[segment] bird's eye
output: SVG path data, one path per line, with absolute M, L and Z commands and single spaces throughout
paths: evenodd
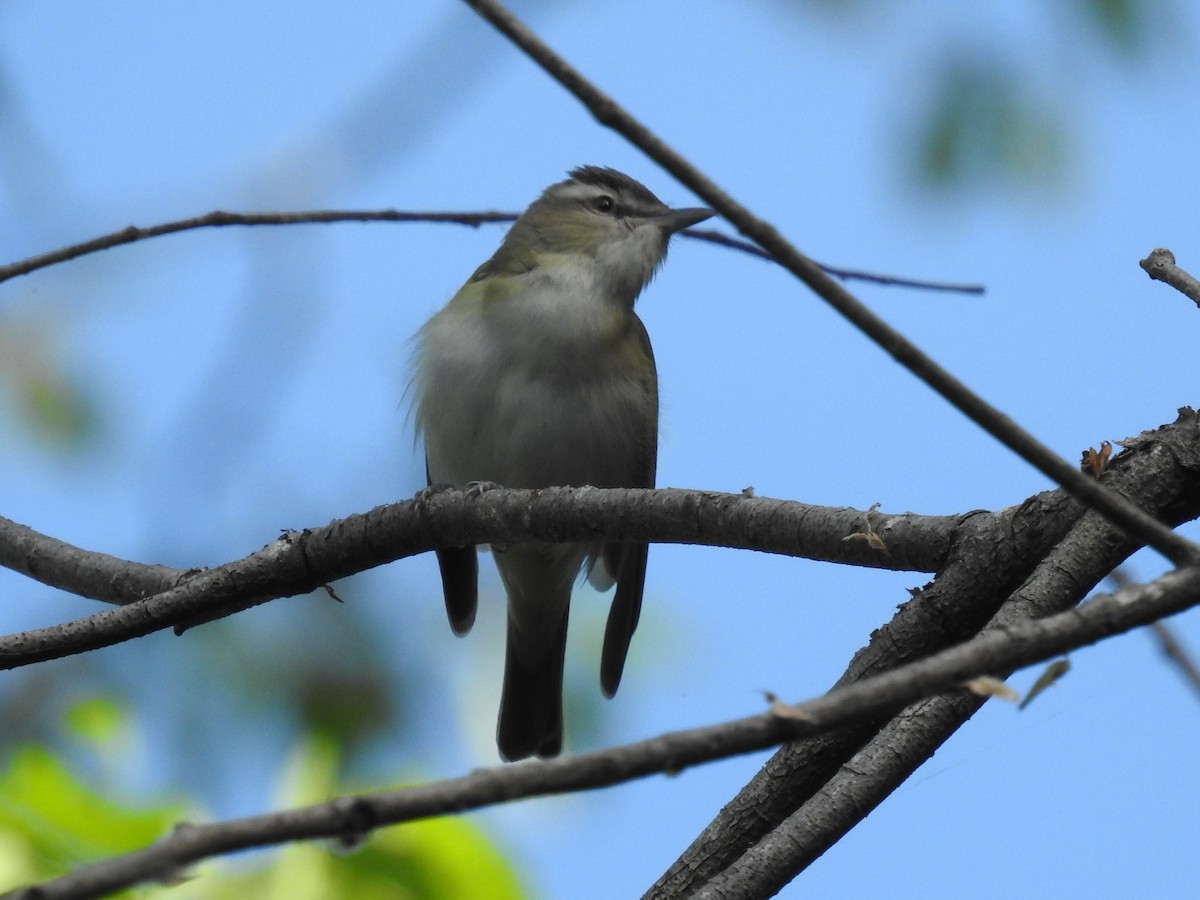
M 605 195 L 600 195 L 591 200 L 591 207 L 598 212 L 606 214 L 612 212 L 615 208 L 615 201 L 611 196 Z

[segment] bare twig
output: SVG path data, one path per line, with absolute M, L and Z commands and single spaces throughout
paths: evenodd
M 415 222 L 457 224 L 473 227 L 488 223 L 512 222 L 518 215 L 510 212 L 412 212 L 392 210 L 354 211 L 327 210 L 265 213 L 241 213 L 218 211 L 148 227 L 129 226 L 114 232 L 0 267 L 0 283 L 34 271 L 104 250 L 156 237 L 197 229 L 213 227 L 287 225 L 346 222 Z M 906 287 L 932 291 L 978 294 L 985 290 L 981 285 L 959 284 L 883 275 L 817 264 L 828 274 L 846 280 L 858 280 L 889 286 Z M 687 237 L 736 250 L 774 262 L 772 257 L 753 244 L 710 230 L 690 229 L 682 233 Z
M 598 121 L 621 134 L 705 201 L 893 357 L 999 441 L 1084 502 L 1102 512 L 1128 532 L 1178 565 L 1200 560 L 1200 548 L 1124 498 L 1085 475 L 963 384 L 826 274 L 815 263 L 791 245 L 770 223 L 758 218 L 589 81 L 538 38 L 498 0 L 464 0 L 585 105 Z
M 354 221 L 419 222 L 448 223 L 477 227 L 483 223 L 511 221 L 517 217 L 512 213 L 494 212 L 460 213 L 426 212 L 404 212 L 392 210 L 360 211 L 317 211 L 286 213 L 237 213 L 217 210 L 203 215 L 147 227 L 132 226 L 89 240 L 15 262 L 0 267 L 0 282 L 92 253 L 164 235 L 207 227 L 252 226 L 321 223 Z
M 1200 694 L 1200 670 L 1188 649 L 1176 635 L 1174 630 L 1166 622 L 1158 621 L 1151 624 L 1151 628 L 1158 639 L 1161 651 L 1170 661 L 1174 663 L 1193 690 Z
M 1140 265 L 1147 273 L 1151 279 L 1164 282 L 1185 295 L 1200 307 L 1200 281 L 1178 266 L 1172 252 L 1164 248 L 1156 248 L 1144 259 L 1140 261 Z
M 1200 696 L 1200 668 L 1190 652 L 1167 623 L 1160 621 L 1151 624 L 1151 628 L 1158 641 L 1161 652 L 1170 662 L 1174 664 L 1192 689 Z M 1128 576 L 1123 568 L 1117 567 L 1108 578 L 1120 589 L 1130 588 L 1136 584 L 1135 580 Z
M 888 286 L 905 287 L 933 291 L 969 294 L 981 294 L 985 292 L 984 286 L 978 284 L 952 283 L 883 275 L 857 270 L 834 267 L 823 263 L 815 263 L 820 269 L 831 276 L 845 280 L 856 280 Z M 777 262 L 772 256 L 753 243 L 728 236 L 718 231 L 707 229 L 690 229 L 682 233 L 687 237 L 721 246 L 732 248 L 767 261 Z

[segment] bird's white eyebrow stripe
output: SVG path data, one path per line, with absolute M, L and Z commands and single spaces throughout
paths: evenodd
M 606 190 L 595 186 L 572 181 L 563 184 L 560 191 L 555 191 L 556 195 L 569 199 L 581 200 L 607 193 L 611 194 L 616 192 Z

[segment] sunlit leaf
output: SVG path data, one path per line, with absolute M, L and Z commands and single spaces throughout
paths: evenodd
M 0 870 L 12 881 L 0 884 L 2 891 L 33 880 L 62 874 L 81 863 L 137 849 L 159 838 L 185 815 L 181 807 L 164 805 L 139 808 L 122 805 L 98 794 L 68 770 L 65 764 L 43 747 L 27 746 L 16 749 L 0 777 L 0 841 L 11 848 L 13 855 L 6 856 L 8 865 Z M 24 861 L 20 867 L 10 865 L 17 858 Z

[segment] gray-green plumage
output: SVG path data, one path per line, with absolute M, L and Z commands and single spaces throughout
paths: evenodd
M 670 235 L 713 214 L 703 209 L 670 210 L 640 183 L 614 170 L 590 166 L 572 170 L 569 179 L 549 187 L 513 225 L 499 248 L 419 334 L 415 376 L 417 424 L 425 444 L 429 482 L 463 487 L 472 482 L 493 482 L 516 489 L 554 486 L 653 487 L 655 476 L 658 408 L 657 379 L 648 335 L 632 308 L 636 298 L 663 260 Z M 641 605 L 647 553 L 645 544 L 564 544 L 531 542 L 491 548 L 508 596 L 507 652 L 497 738 L 504 759 L 557 755 L 562 743 L 562 676 L 570 595 L 581 568 L 599 590 L 617 584 L 602 651 L 601 683 L 606 696 L 616 692 Z M 464 633 L 475 620 L 476 578 L 474 548 L 454 548 L 438 552 L 448 616 L 455 633 Z

